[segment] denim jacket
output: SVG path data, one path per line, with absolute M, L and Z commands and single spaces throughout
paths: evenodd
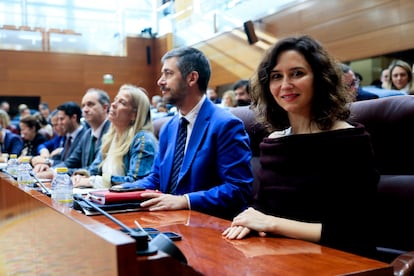
M 115 175 L 110 175 L 111 185 L 119 184 L 125 182 L 131 182 L 144 177 L 150 173 L 155 156 L 158 150 L 158 142 L 153 133 L 140 130 L 134 137 L 128 153 L 123 157 L 123 161 L 125 168 L 125 176 Z M 90 175 L 101 175 L 102 171 L 100 165 L 102 162 L 102 154 L 100 151 L 96 158 L 90 166 L 89 171 Z

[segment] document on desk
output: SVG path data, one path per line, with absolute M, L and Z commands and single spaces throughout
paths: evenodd
M 142 209 L 139 202 L 131 202 L 133 203 L 129 203 L 107 204 L 101 204 L 95 203 L 93 204 L 108 213 L 116 213 L 129 212 L 138 211 Z M 78 200 L 74 200 L 73 204 L 73 208 L 76 210 L 81 212 L 88 216 L 97 215 L 102 214 L 87 203 L 83 201 Z
M 91 201 L 96 203 L 105 205 L 109 204 L 120 203 L 137 202 L 141 202 L 145 200 L 141 195 L 143 193 L 149 192 L 154 193 L 159 193 L 159 191 L 151 190 L 145 189 L 147 190 L 142 190 L 126 192 L 114 192 L 107 190 L 93 191 L 89 192 L 88 196 Z

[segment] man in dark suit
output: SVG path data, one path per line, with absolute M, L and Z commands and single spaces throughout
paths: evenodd
M 54 175 L 49 172 L 49 166 L 56 164 L 67 159 L 75 149 L 80 142 L 84 133 L 89 129 L 81 123 L 82 111 L 80 107 L 77 103 L 73 102 L 65 102 L 57 107 L 58 113 L 57 115 L 59 127 L 61 127 L 66 135 L 65 142 L 62 152 L 53 160 L 46 160 L 42 157 L 38 156 L 32 159 L 32 165 L 38 177 L 43 178 L 50 178 Z
M 110 123 L 107 119 L 107 115 L 110 107 L 110 98 L 106 91 L 93 88 L 87 91 L 82 99 L 82 109 L 83 117 L 89 126 L 84 132 L 78 143 L 75 145 L 74 149 L 66 159 L 53 164 L 53 167 L 63 166 L 69 168 L 70 173 L 80 168 L 87 169 L 90 164 L 92 163 L 100 149 L 102 138 L 109 128 Z
M 118 186 L 138 186 L 161 191 L 163 193 L 145 193 L 141 195 L 149 199 L 140 204 L 143 208 L 147 208 L 151 211 L 185 209 L 192 209 L 225 218 L 231 218 L 240 211 L 245 209 L 250 202 L 252 194 L 253 175 L 250 164 L 251 154 L 248 135 L 245 131 L 242 121 L 226 110 L 213 103 L 205 96 L 211 73 L 209 61 L 202 52 L 193 48 L 180 48 L 171 50 L 162 59 L 163 64 L 161 76 L 158 82 L 165 100 L 177 107 L 179 112 L 163 126 L 160 133 L 159 150 L 149 176 L 135 182 L 122 184 Z M 184 129 L 188 132 L 184 144 L 185 152 L 181 166 L 179 166 L 177 179 L 173 177 L 174 164 L 179 163 L 175 155 L 181 118 L 185 118 L 188 123 Z
M 106 91 L 93 88 L 87 91 L 82 100 L 82 108 L 83 116 L 90 127 L 84 134 L 79 144 L 75 148 L 68 158 L 64 161 L 64 165 L 70 169 L 70 172 L 80 168 L 86 169 L 92 163 L 100 149 L 102 138 L 109 128 L 110 123 L 107 118 L 110 105 L 110 98 Z

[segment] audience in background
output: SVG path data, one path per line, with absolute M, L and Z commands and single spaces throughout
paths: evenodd
M 351 68 L 347 65 L 342 63 L 340 65 L 343 74 L 342 75 L 342 80 L 347 90 L 349 91 L 350 95 L 352 101 L 358 101 L 371 99 L 375 99 L 379 98 L 379 96 L 373 93 L 367 91 L 363 89 L 360 85 L 361 79 L 362 81 L 362 76 L 353 72 Z M 356 77 L 359 75 L 360 77 L 361 78 Z
M 64 146 L 65 140 L 65 132 L 63 126 L 58 123 L 58 110 L 54 110 L 50 115 L 50 120 L 53 130 L 54 134 L 53 138 L 43 143 L 38 146 L 37 151 L 38 155 L 44 159 L 40 161 L 44 163 L 46 159 L 55 159 L 56 156 L 60 156 Z M 31 164 L 35 165 L 34 161 L 38 157 L 34 157 Z
M 216 104 L 220 104 L 221 102 L 221 100 L 217 93 L 217 91 L 213 88 L 208 88 L 207 91 L 207 96 L 212 102 Z
M 390 89 L 403 91 L 407 94 L 414 94 L 413 75 L 411 70 L 411 66 L 406 62 L 401 60 L 395 60 L 390 64 L 389 69 L 389 75 L 388 82 L 385 86 L 385 88 Z
M 386 68 L 382 70 L 381 75 L 380 82 L 381 80 L 381 88 L 387 89 L 387 85 L 389 80 L 389 70 L 390 69 Z
M 238 106 L 237 105 L 237 101 L 236 96 L 233 90 L 228 90 L 223 93 L 221 105 L 226 108 L 230 108 Z
M 162 102 L 162 97 L 159 95 L 154 95 L 151 99 L 151 111 L 153 112 L 157 112 L 157 107 L 160 102 Z
M 33 115 L 34 116 L 37 118 L 41 128 L 40 128 L 39 132 L 44 136 L 45 136 L 47 140 L 49 140 L 53 137 L 54 133 L 52 125 L 38 112 Z
M 38 107 L 38 110 L 39 112 L 46 121 L 50 120 L 49 119 L 50 111 L 48 103 L 44 102 L 41 102 Z
M 12 118 L 11 123 L 13 125 L 17 128 L 19 133 L 20 133 L 20 119 L 28 115 L 31 115 L 31 112 L 29 107 L 25 104 L 20 104 L 18 107 L 18 114 Z
M 191 209 L 230 219 L 236 214 L 245 209 L 251 198 L 253 177 L 250 162 L 252 154 L 249 145 L 249 138 L 244 128 L 243 122 L 231 113 L 211 102 L 206 96 L 206 92 L 211 73 L 209 61 L 204 54 L 195 48 L 185 47 L 171 50 L 162 57 L 162 63 L 161 76 L 157 83 L 161 89 L 166 101 L 176 106 L 179 112 L 162 127 L 160 135 L 160 148 L 149 176 L 135 182 L 118 185 L 125 187 L 139 187 L 158 190 L 163 193 L 143 193 L 142 196 L 149 199 L 141 203 L 142 207 L 152 211 L 186 209 Z M 176 151 L 182 154 L 178 156 L 174 155 Z
M 11 124 L 10 117 L 6 110 L 0 109 L 0 111 L 4 111 L 5 112 L 1 112 L 0 117 L 0 124 L 2 127 L 3 128 L 8 130 L 15 134 L 19 135 L 20 137 L 20 132 L 18 128 L 15 125 Z
M 250 105 L 251 101 L 251 99 L 249 93 L 249 81 L 244 79 L 237 81 L 233 86 L 233 90 L 235 94 L 238 106 L 245 106 Z
M 9 102 L 5 101 L 2 101 L 0 104 L 0 109 L 6 111 L 9 115 L 10 117 L 10 106 Z
M 283 236 L 305 240 L 372 258 L 376 252 L 374 236 L 375 230 L 373 210 L 379 176 L 375 167 L 372 147 L 369 135 L 361 124 L 349 122 L 348 98 L 349 94 L 343 83 L 341 70 L 333 57 L 315 40 L 308 36 L 282 38 L 265 55 L 251 81 L 252 107 L 256 109 L 259 121 L 266 124 L 273 133 L 260 144 L 261 152 L 260 188 L 253 208 L 249 208 L 234 218 L 230 227 L 223 232 L 223 236 L 230 239 L 243 239 L 252 231 L 257 231 L 261 236 L 270 235 Z M 352 160 L 352 170 L 349 169 L 349 160 Z
M 20 155 L 23 148 L 23 141 L 19 135 L 12 132 L 7 128 L 10 124 L 10 119 L 8 113 L 4 110 L 0 109 L 0 153 L 16 154 L 18 156 Z
M 89 167 L 87 175 L 74 173 L 72 177 L 73 181 L 75 187 L 91 187 L 98 188 L 105 187 L 107 188 L 113 185 L 142 178 L 149 174 L 158 148 L 158 141 L 154 135 L 150 109 L 150 103 L 147 95 L 144 89 L 131 85 L 122 85 L 119 90 L 111 105 L 108 118 L 111 123 L 108 132 L 103 136 L 101 148 L 97 157 Z
M 69 168 L 70 175 L 74 170 L 82 168 L 87 169 L 95 159 L 100 149 L 103 135 L 106 133 L 109 128 L 110 123 L 107 118 L 110 102 L 110 98 L 106 92 L 99 89 L 93 88 L 86 91 L 82 99 L 82 107 L 83 117 L 89 126 L 83 134 L 79 142 L 75 146 L 74 150 L 65 160 L 61 160 L 53 164 L 54 168 L 63 166 Z M 49 165 L 46 160 L 38 157 L 32 161 L 36 173 L 42 173 L 42 178 L 48 178 L 53 175 L 53 171 L 49 169 Z M 47 175 L 47 171 L 49 171 L 49 175 Z
M 47 141 L 47 138 L 42 134 L 39 131 L 41 127 L 38 118 L 34 115 L 25 115 L 20 120 L 20 133 L 24 143 L 22 151 L 20 156 L 37 156 L 37 149 L 39 145 Z

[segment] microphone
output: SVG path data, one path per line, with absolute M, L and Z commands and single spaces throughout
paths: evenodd
M 82 201 L 86 203 L 100 213 L 118 225 L 128 233 L 131 237 L 135 239 L 136 243 L 136 253 L 139 255 L 149 255 L 157 253 L 157 247 L 148 243 L 148 234 L 144 231 L 136 231 L 130 228 L 114 217 L 90 201 L 86 199 L 80 194 L 74 194 L 73 196 L 75 200 Z
M 41 188 L 43 191 L 43 193 L 50 197 L 51 197 L 51 191 L 37 178 L 36 174 L 32 171 L 30 171 L 30 175 L 35 179 L 37 183 Z
M 17 179 L 17 177 L 12 175 L 12 174 L 7 171 L 7 169 L 2 168 L 1 171 L 2 172 L 6 174 L 15 180 Z
M 148 243 L 149 236 L 142 227 L 138 227 L 143 230 L 137 231 L 130 228 L 90 201 L 86 199 L 80 194 L 74 194 L 73 196 L 75 200 L 82 201 L 86 203 L 100 213 L 105 216 L 118 225 L 128 233 L 130 234 L 130 236 L 136 240 L 136 253 L 139 255 L 148 255 L 155 254 L 158 249 L 168 254 L 172 257 L 185 264 L 187 264 L 187 260 L 185 256 L 181 251 L 174 243 L 171 239 L 164 234 L 160 233 Z M 136 225 L 139 222 L 135 221 Z

